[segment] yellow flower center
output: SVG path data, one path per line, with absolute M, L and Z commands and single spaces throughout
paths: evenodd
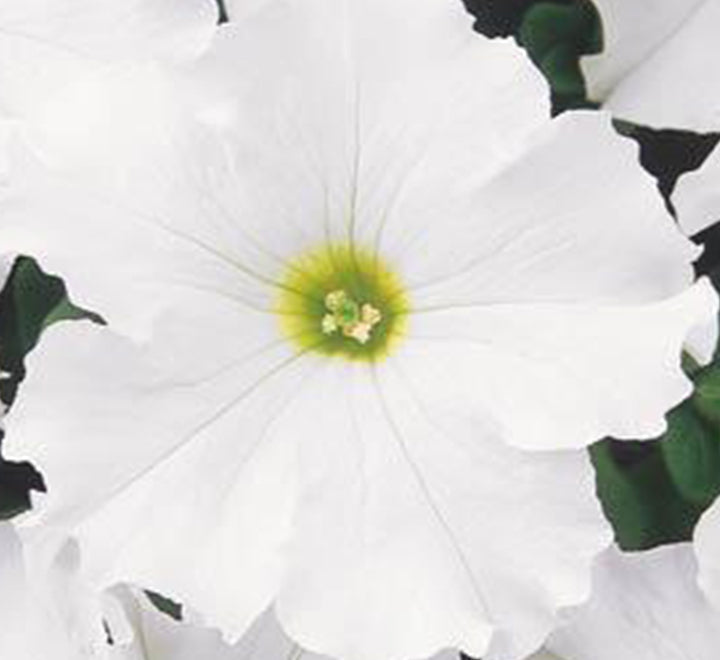
M 387 356 L 404 334 L 409 306 L 405 290 L 396 274 L 377 256 L 356 246 L 340 244 L 326 244 L 301 254 L 289 262 L 280 283 L 277 303 L 275 307 L 283 334 L 301 350 L 357 361 L 377 362 Z

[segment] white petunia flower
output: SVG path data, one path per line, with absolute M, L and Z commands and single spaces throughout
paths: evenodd
M 720 86 L 715 84 L 711 63 L 720 59 L 720 43 L 716 37 L 717 27 L 720 23 L 720 2 L 713 0 L 593 0 L 599 9 L 603 25 L 604 49 L 602 53 L 582 58 L 581 65 L 587 81 L 590 99 L 603 102 L 617 117 L 658 128 L 681 128 L 705 132 L 718 130 L 720 126 Z
M 75 324 L 51 328 L 29 362 L 29 376 L 8 419 L 7 452 L 34 460 L 50 486 L 39 515 L 71 528 L 82 546 L 88 576 L 99 589 L 124 581 L 171 595 L 237 640 L 272 605 L 285 632 L 304 649 L 348 660 L 425 658 L 448 646 L 491 659 L 519 659 L 540 645 L 560 609 L 587 598 L 591 562 L 611 538 L 594 493 L 594 475 L 583 447 L 604 436 L 651 438 L 665 430 L 664 413 L 692 390 L 679 365 L 682 345 L 691 329 L 715 319 L 717 299 L 706 281 L 692 286 L 696 248 L 676 230 L 629 143 L 616 136 L 603 113 L 577 113 L 548 122 L 545 84 L 517 48 L 475 36 L 468 17 L 456 0 L 291 0 L 273 3 L 226 28 L 201 73 L 225 90 L 207 125 L 189 124 L 175 158 L 155 157 L 154 145 L 129 143 L 142 156 L 117 189 L 70 183 L 29 158 L 0 203 L 0 240 L 65 276 L 76 299 L 104 315 L 111 327 Z
M 568 622 L 553 633 L 546 644 L 548 659 L 569 660 L 702 660 L 715 660 L 720 646 L 720 612 L 710 605 L 696 584 L 697 566 L 692 544 L 683 543 L 639 553 L 624 553 L 613 547 L 601 557 L 594 571 L 593 594 L 589 602 L 568 614 Z M 533 656 L 532 660 L 541 660 L 544 656 Z
M 647 0 L 628 2 L 624 0 L 594 0 L 601 14 L 605 39 L 605 49 L 601 54 L 583 58 L 582 63 L 591 98 L 601 102 L 618 117 L 658 128 L 670 128 L 709 132 L 720 131 L 720 85 L 714 84 L 713 74 L 708 64 L 720 58 L 720 44 L 715 33 L 720 21 L 720 2 L 716 0 Z M 678 221 L 687 235 L 694 235 L 720 220 L 720 150 L 716 148 L 701 169 L 682 175 L 671 198 L 678 212 Z
M 695 530 L 694 543 L 699 565 L 699 578 L 700 585 L 708 597 L 719 610 L 720 608 L 720 562 L 717 557 L 720 550 L 720 500 L 718 500 L 704 513 Z

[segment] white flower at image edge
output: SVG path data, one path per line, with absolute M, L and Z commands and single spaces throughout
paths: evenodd
M 32 660 L 50 656 L 59 660 L 75 660 L 103 646 L 106 636 L 102 624 L 100 600 L 85 592 L 72 578 L 76 565 L 76 548 L 69 546 L 62 551 L 56 538 L 49 534 L 34 544 L 29 552 L 20 536 L 11 523 L 3 522 L 0 527 L 0 612 L 3 622 L 0 632 L 0 653 L 2 657 Z
M 720 23 L 720 3 L 716 0 L 637 0 L 633 2 L 622 0 L 594 0 L 602 20 L 604 47 L 602 53 L 583 57 L 581 64 L 588 86 L 588 93 L 591 100 L 600 101 L 619 118 L 658 128 L 670 128 L 709 132 L 720 130 L 720 88 L 709 65 L 720 57 L 720 43 L 716 37 L 717 27 Z
M 189 122 L 176 152 L 136 143 L 137 167 L 100 185 L 45 170 L 28 155 L 0 199 L 0 241 L 64 277 L 76 302 L 100 312 L 110 326 L 75 323 L 52 327 L 28 361 L 28 377 L 7 421 L 6 454 L 32 460 L 46 477 L 49 493 L 37 500 L 37 517 L 71 529 L 83 551 L 85 576 L 99 589 L 126 581 L 171 596 L 236 641 L 269 606 L 290 638 L 307 650 L 349 660 L 394 660 L 427 657 L 444 648 L 459 648 L 472 656 L 513 660 L 538 649 L 560 610 L 588 598 L 591 561 L 610 543 L 585 446 L 603 437 L 653 438 L 665 430 L 664 414 L 692 391 L 679 362 L 686 337 L 716 319 L 717 298 L 706 280 L 693 285 L 692 262 L 699 251 L 676 230 L 631 144 L 617 137 L 602 113 L 577 113 L 549 121 L 546 85 L 519 48 L 473 34 L 470 19 L 455 0 L 307 0 L 271 3 L 223 31 L 198 73 L 225 92 L 217 107 L 202 114 L 211 126 Z M 695 349 L 702 363 L 712 354 L 714 334 Z M 122 113 L 113 123 L 117 140 L 123 133 Z M 181 98 L 166 102 L 177 113 Z
M 14 259 L 7 255 L 0 254 L 0 291 L 5 286 L 8 276 L 12 268 L 13 263 Z
M 720 610 L 720 563 L 718 556 L 720 549 L 720 500 L 717 500 L 703 515 L 698 524 L 695 531 L 694 540 L 699 566 L 699 575 L 698 579 L 701 587 L 713 604 Z
M 716 35 L 720 20 L 720 3 L 716 0 L 637 0 L 631 3 L 624 0 L 594 0 L 602 19 L 604 38 L 603 53 L 582 58 L 582 66 L 588 85 L 590 98 L 601 102 L 619 118 L 660 129 L 684 129 L 703 133 L 720 131 L 720 87 L 709 64 L 720 59 L 720 42 Z M 671 199 L 677 210 L 680 226 L 687 235 L 694 235 L 720 220 L 720 149 L 715 148 L 705 165 L 698 171 L 682 175 Z
M 262 651 L 288 649 L 292 646 L 275 631 L 270 620 L 263 627 L 275 634 L 245 640 L 235 649 L 221 641 L 220 633 L 189 624 L 176 622 L 154 608 L 144 594 L 127 586 L 119 586 L 99 594 L 82 582 L 80 569 L 81 559 L 76 543 L 56 531 L 17 529 L 10 523 L 0 523 L 0 614 L 3 624 L 0 630 L 0 657 L 16 660 L 155 660 L 238 660 L 268 660 L 271 656 L 253 655 L 252 643 L 264 642 Z
M 710 604 L 697 585 L 697 562 L 691 543 L 680 543 L 643 552 L 624 553 L 614 546 L 601 556 L 594 570 L 593 593 L 589 602 L 566 614 L 568 621 L 553 632 L 546 644 L 549 658 L 572 660 L 668 660 L 715 660 L 720 646 L 720 611 Z
M 720 149 L 716 146 L 700 168 L 682 175 L 678 181 L 672 196 L 672 200 L 677 212 L 678 221 L 683 231 L 689 235 L 695 235 L 720 221 Z M 717 127 L 720 131 L 720 121 Z

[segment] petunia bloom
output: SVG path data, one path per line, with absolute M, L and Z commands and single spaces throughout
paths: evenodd
M 691 543 L 681 543 L 644 552 L 624 553 L 614 547 L 602 555 L 595 569 L 591 600 L 568 614 L 568 621 L 552 634 L 546 645 L 551 658 L 574 660 L 679 660 L 715 660 L 720 643 L 720 612 L 709 603 L 697 585 L 697 563 Z
M 716 29 L 720 22 L 720 4 L 715 0 L 638 0 L 631 2 L 623 0 L 593 0 L 599 10 L 603 26 L 604 48 L 601 54 L 584 57 L 581 64 L 588 84 L 589 98 L 601 102 L 619 118 L 659 128 L 685 129 L 706 132 L 720 130 L 720 86 L 714 84 L 713 70 L 708 65 L 720 58 L 720 45 L 716 37 Z
M 74 324 L 51 328 L 29 362 L 29 376 L 8 419 L 8 452 L 34 460 L 50 486 L 38 509 L 39 518 L 70 528 L 82 547 L 88 577 L 100 589 L 125 581 L 165 593 L 190 607 L 234 641 L 270 606 L 290 639 L 309 651 L 349 660 L 418 658 L 449 647 L 487 658 L 520 659 L 539 646 L 561 610 L 588 597 L 591 561 L 611 540 L 597 500 L 586 445 L 609 434 L 622 438 L 653 438 L 665 429 L 664 413 L 692 391 L 679 365 L 682 346 L 696 327 L 714 322 L 717 300 L 707 281 L 693 284 L 692 262 L 699 250 L 679 233 L 637 161 L 635 147 L 615 135 L 604 113 L 578 113 L 550 122 L 544 82 L 516 47 L 475 36 L 460 3 L 450 0 L 304 0 L 272 3 L 225 28 L 198 74 L 219 93 L 214 107 L 190 119 L 174 157 L 167 144 L 136 143 L 138 168 L 97 186 L 48 171 L 28 156 L 1 200 L 0 240 L 64 275 L 77 301 L 100 312 L 110 325 Z M 696 356 L 706 362 L 714 346 L 711 338 Z

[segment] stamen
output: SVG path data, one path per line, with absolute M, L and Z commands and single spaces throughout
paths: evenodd
M 326 314 L 322 320 L 322 330 L 324 334 L 332 334 L 338 330 L 338 325 L 333 314 Z
M 325 295 L 325 305 L 329 312 L 323 317 L 321 325 L 324 334 L 333 334 L 340 329 L 344 336 L 355 340 L 364 345 L 370 340 L 372 329 L 383 319 L 380 311 L 368 303 L 359 304 L 347 295 L 344 290 L 337 290 Z

